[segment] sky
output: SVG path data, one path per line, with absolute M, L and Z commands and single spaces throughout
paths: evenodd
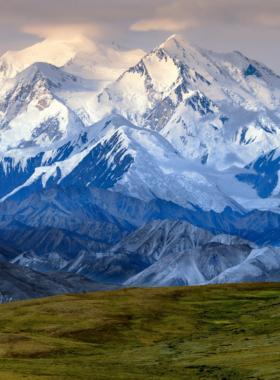
M 133 0 L 0 0 L 0 56 L 8 50 L 20 50 L 46 38 L 59 36 L 65 38 L 72 37 L 76 34 L 84 34 L 95 41 L 108 43 L 115 42 L 133 48 L 141 48 L 147 52 L 157 46 L 172 34 L 177 33 L 184 35 L 201 47 L 219 52 L 239 51 L 251 58 L 261 61 L 280 75 L 280 50 L 279 46 L 280 28 L 280 0 L 274 0 Z

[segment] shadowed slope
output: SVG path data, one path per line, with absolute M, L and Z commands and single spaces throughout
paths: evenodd
M 42 273 L 26 267 L 14 264 L 2 262 L 0 260 L 0 276 L 1 280 L 0 285 L 0 304 L 13 301 L 30 299 L 50 296 L 62 294 L 76 293 L 80 293 L 104 290 L 119 289 L 120 286 L 110 284 L 95 282 L 85 277 L 74 274 L 60 272 L 58 271 L 54 272 Z

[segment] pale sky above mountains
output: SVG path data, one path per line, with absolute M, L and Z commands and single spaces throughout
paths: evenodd
M 18 50 L 29 46 L 47 37 L 71 37 L 75 34 L 83 34 L 97 41 L 104 42 L 110 42 L 115 41 L 129 47 L 139 47 L 148 51 L 162 42 L 173 33 L 179 33 L 186 36 L 202 47 L 220 52 L 225 52 L 237 50 L 250 57 L 263 62 L 280 74 L 280 51 L 279 47 L 280 27 L 280 0 L 170 0 L 36 0 L 0 0 L 0 56 L 8 50 Z

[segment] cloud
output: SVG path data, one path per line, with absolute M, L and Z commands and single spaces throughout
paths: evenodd
M 20 30 L 24 33 L 34 35 L 41 38 L 49 38 L 54 37 L 59 38 L 70 39 L 74 36 L 81 34 L 93 38 L 98 38 L 102 34 L 101 27 L 93 24 L 89 24 L 85 23 L 86 24 L 61 24 L 55 25 L 57 24 L 51 25 L 53 24 L 45 25 L 27 25 L 23 26 Z
M 280 15 L 279 13 L 275 13 L 275 14 L 267 12 L 262 12 L 264 13 L 258 14 L 255 17 L 255 23 L 261 26 L 273 28 L 277 28 L 280 27 Z
M 131 24 L 130 30 L 135 31 L 150 31 L 154 30 L 171 31 L 177 31 L 195 27 L 199 25 L 198 24 L 197 21 L 193 20 L 179 20 L 164 18 L 160 18 L 156 19 L 143 19 L 138 21 L 132 25 Z
M 158 0 L 111 0 L 79 0 L 78 4 L 76 0 L 26 0 L 22 1 L 16 0 L 1 0 L 0 25 L 13 25 L 19 29 L 35 35 L 45 36 L 51 34 L 54 29 L 59 33 L 65 33 L 61 30 L 67 30 L 72 33 L 70 25 L 72 25 L 74 30 L 79 30 L 83 33 L 95 35 L 103 33 L 114 36 L 117 28 L 124 34 L 129 30 L 133 31 L 150 31 L 157 30 L 169 32 L 202 27 L 222 26 L 228 28 L 232 26 L 255 27 L 259 26 L 263 27 L 276 28 L 280 27 L 280 0 Z M 105 24 L 106 28 L 100 28 L 97 34 L 95 27 L 101 24 Z
M 276 28 L 280 27 L 280 2 L 275 0 L 242 0 L 178 0 L 156 5 L 153 11 L 153 17 L 143 18 L 137 21 L 131 25 L 130 29 L 134 31 L 142 31 L 161 30 L 170 31 L 183 30 L 198 27 L 212 27 L 213 25 L 227 27 L 231 26 L 256 27 L 260 26 Z

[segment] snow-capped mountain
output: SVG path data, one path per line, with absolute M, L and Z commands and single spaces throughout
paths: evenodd
M 183 155 L 193 159 L 197 158 L 204 164 L 214 163 L 218 168 L 225 168 L 234 164 L 244 166 L 264 152 L 279 146 L 280 138 L 279 124 L 280 104 L 280 77 L 264 65 L 249 59 L 238 52 L 227 54 L 219 54 L 202 49 L 179 35 L 174 35 L 147 55 L 136 65 L 128 70 L 116 81 L 108 86 L 92 100 L 92 118 L 98 119 L 113 111 L 117 112 L 139 126 L 158 131 Z
M 51 146 L 56 142 L 71 138 L 83 129 L 84 125 L 79 118 L 56 94 L 57 89 L 62 90 L 66 88 L 74 90 L 83 85 L 83 80 L 72 75 L 66 73 L 54 66 L 44 63 L 36 63 L 26 69 L 15 77 L 6 81 L 0 90 L 0 121 L 1 137 L 0 148 L 2 153 L 11 149 L 33 147 L 45 148 Z
M 128 50 L 115 44 L 107 46 L 99 45 L 82 36 L 78 36 L 71 40 L 47 39 L 31 47 L 18 52 L 8 52 L 0 58 L 0 127 L 2 131 L 1 136 L 1 152 L 13 148 L 23 148 L 38 145 L 42 148 L 50 145 L 55 141 L 69 138 L 82 129 L 83 124 L 88 125 L 92 124 L 87 111 L 87 102 L 94 94 L 100 92 L 106 85 L 115 80 L 127 69 L 138 62 L 146 52 L 139 50 Z M 12 138 L 18 136 L 17 141 Z
M 20 52 L 8 52 L 0 60 L 0 259 L 42 271 L 61 270 L 82 274 L 94 280 L 125 284 L 129 286 L 162 286 L 279 279 L 280 213 L 279 181 L 280 161 L 280 78 L 263 64 L 249 59 L 238 52 L 219 54 L 202 49 L 179 35 L 174 35 L 147 55 L 141 50 L 129 51 L 116 46 L 100 46 L 82 37 L 67 41 L 46 40 Z
M 145 52 L 140 49 L 130 50 L 122 47 L 114 43 L 108 46 L 95 43 L 81 34 L 75 37 L 70 39 L 48 38 L 30 47 L 20 51 L 9 51 L 0 58 L 0 83 L 5 79 L 14 77 L 28 67 L 37 62 L 43 62 L 51 64 L 64 69 L 68 73 L 88 79 L 93 79 L 106 82 L 116 80 L 125 70 L 134 65 L 144 56 Z
M 37 157 L 37 161 L 41 163 L 35 168 L 31 166 L 30 175 L 26 181 L 4 197 L 19 200 L 34 191 L 54 183 L 64 186 L 79 185 L 99 187 L 119 192 L 123 194 L 147 201 L 155 198 L 159 198 L 174 202 L 181 206 L 193 209 L 194 204 L 205 210 L 213 210 L 220 212 L 228 206 L 237 211 L 243 211 L 237 203 L 219 190 L 216 186 L 203 175 L 193 170 L 190 162 L 186 159 L 163 137 L 158 132 L 136 127 L 120 116 L 110 116 L 90 128 L 88 135 L 84 135 L 85 144 L 82 145 L 81 152 L 73 155 L 68 159 L 52 161 L 49 154 L 45 154 L 42 158 Z M 2 160 L 3 172 L 7 173 L 7 169 L 3 169 L 7 160 Z M 58 156 L 57 150 L 52 152 L 53 158 Z M 79 138 L 69 145 L 73 147 Z M 13 159 L 9 165 L 14 166 Z M 46 163 L 45 157 L 50 158 Z
M 106 59 L 116 68 L 121 60 L 110 55 L 111 50 L 124 57 L 132 53 L 123 51 L 117 47 L 104 49 L 82 38 L 60 43 L 68 64 L 56 61 L 58 41 L 47 40 L 30 48 L 31 61 L 22 59 L 30 55 L 25 51 L 18 53 L 18 62 L 25 62 L 23 66 L 18 66 L 8 75 L 16 77 L 3 81 L 0 93 L 1 121 L 1 139 L 0 144 L 3 157 L 0 161 L 0 197 L 21 200 L 36 190 L 56 183 L 66 186 L 72 184 L 102 187 L 147 201 L 156 198 L 172 201 L 183 207 L 198 206 L 205 210 L 223 211 L 226 206 L 244 213 L 243 208 L 279 211 L 280 202 L 273 198 L 263 201 L 263 192 L 256 188 L 253 179 L 256 168 L 249 164 L 278 145 L 278 126 L 280 78 L 265 66 L 249 59 L 237 52 L 221 55 L 198 47 L 181 36 L 175 35 L 153 50 L 95 96 L 100 89 L 94 80 L 68 73 L 74 61 L 81 67 L 80 57 L 83 52 L 95 51 L 102 68 Z M 39 56 L 47 61 L 43 47 L 50 61 L 61 68 L 48 63 L 33 63 L 18 74 L 16 73 Z M 267 178 L 270 187 L 275 186 L 276 178 Z M 232 172 L 232 165 L 237 165 L 241 168 Z M 260 172 L 260 181 L 264 181 L 264 175 Z M 265 197 L 273 195 L 270 191 L 265 193 Z M 75 58 L 69 58 L 73 52 Z

